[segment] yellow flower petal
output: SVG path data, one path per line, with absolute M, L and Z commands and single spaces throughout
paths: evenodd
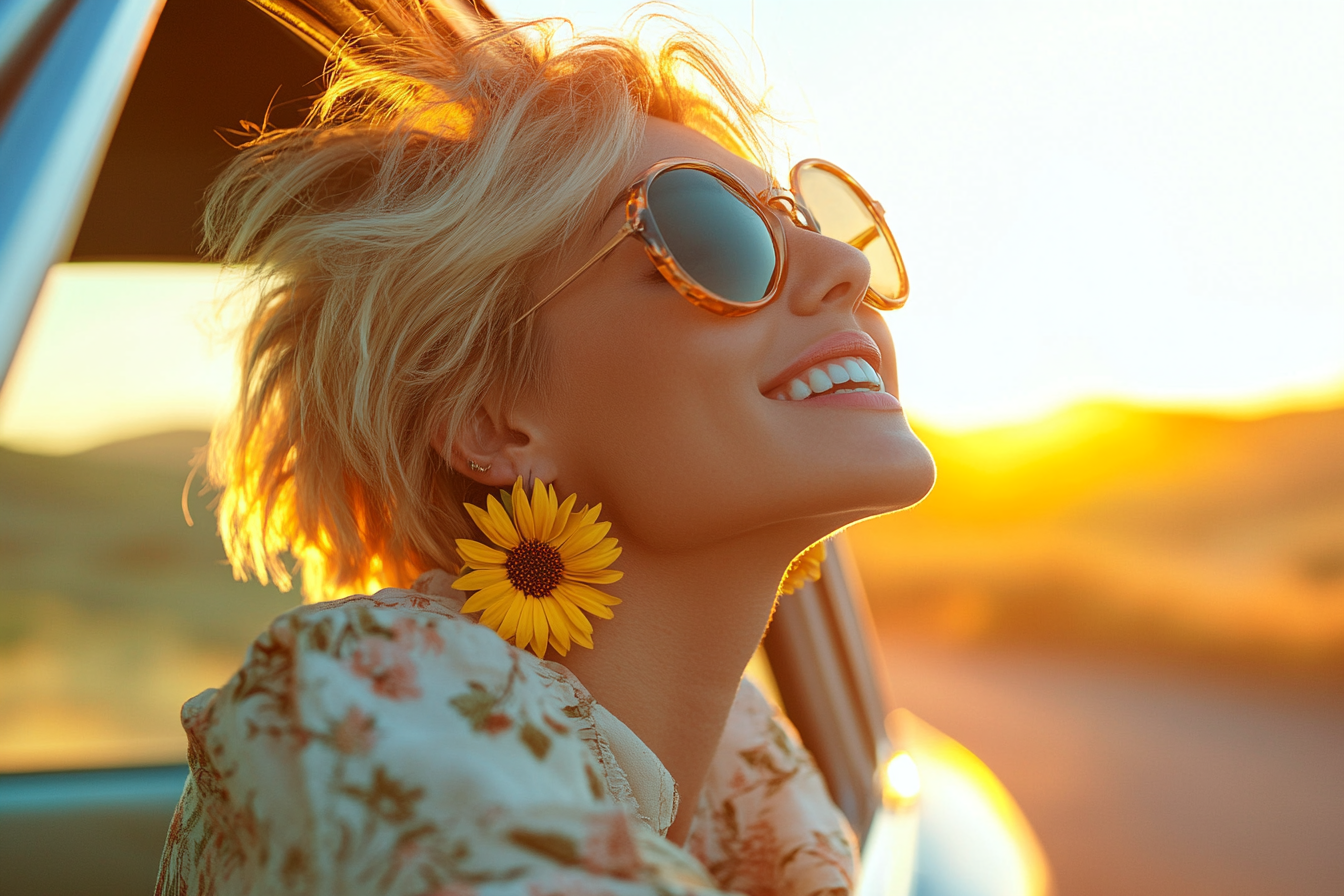
M 502 566 L 507 562 L 508 556 L 505 552 L 469 539 L 456 539 L 457 550 L 460 557 L 467 563 L 478 569 L 490 566 Z
M 589 506 L 585 505 L 581 510 L 572 512 L 563 531 L 559 535 L 552 537 L 551 542 L 552 546 L 559 548 L 575 534 L 585 524 L 585 520 L 592 512 Z
M 573 643 L 585 647 L 592 650 L 594 646 L 591 633 L 585 632 L 578 630 L 573 630 L 571 633 Z
M 587 525 L 582 528 L 569 539 L 560 549 L 560 554 L 565 561 L 578 557 L 584 552 L 600 543 L 606 536 L 612 525 L 608 522 Z
M 515 590 L 513 584 L 506 579 L 503 581 L 486 587 L 478 591 L 465 602 L 461 612 L 467 614 L 478 612 L 488 608 Z
M 533 522 L 535 533 L 534 537 L 544 542 L 549 538 L 551 525 L 555 514 L 554 492 L 549 490 L 539 479 L 535 479 L 533 488 L 532 503 Z
M 611 584 L 623 578 L 623 572 L 617 570 L 601 569 L 591 572 L 566 572 L 566 578 L 572 581 L 593 584 Z
M 546 646 L 548 642 L 550 633 L 548 620 L 541 600 L 535 599 L 531 601 L 533 616 L 533 635 L 530 649 L 540 658 L 544 657 Z
M 527 598 L 522 592 L 515 591 L 513 601 L 509 607 L 497 631 L 506 641 L 514 638 L 523 609 L 526 604 Z
M 564 655 L 569 649 L 570 642 L 569 631 L 570 626 L 568 619 L 555 598 L 547 596 L 540 601 L 550 626 L 551 638 L 553 642 L 558 640 L 562 648 L 560 653 Z
M 786 570 L 778 589 L 779 596 L 791 594 L 809 582 L 820 579 L 822 564 L 826 558 L 826 543 L 822 541 L 814 544 L 794 559 Z
M 601 618 L 610 619 L 613 615 L 606 602 L 598 599 L 599 594 L 602 598 L 614 599 L 582 583 L 570 582 L 562 582 L 556 589 L 557 593 L 567 598 L 579 608 Z
M 618 548 L 609 548 L 603 551 L 600 545 L 576 558 L 564 561 L 565 571 L 582 572 L 593 572 L 607 567 L 620 556 L 622 549 Z M 610 541 L 615 539 L 604 539 L 604 543 Z
M 479 619 L 480 624 L 493 629 L 499 632 L 510 609 L 514 606 L 518 594 L 517 590 L 512 590 L 502 599 L 497 601 L 483 612 Z
M 592 637 L 593 629 L 592 623 L 580 609 L 565 597 L 558 595 L 554 598 L 570 624 L 569 634 L 573 643 L 592 649 L 593 645 Z
M 498 540 L 491 538 L 502 547 L 509 550 L 516 548 L 520 538 L 512 520 L 499 500 L 490 494 L 487 498 L 487 509 L 490 520 L 500 536 Z
M 525 649 L 532 640 L 534 620 L 534 616 L 531 606 L 535 599 L 531 597 L 526 597 L 521 601 L 522 607 L 517 620 L 517 628 L 514 640 L 517 646 Z M 515 494 L 515 507 L 518 507 L 517 498 Z
M 463 591 L 475 591 L 507 580 L 508 576 L 506 570 L 502 568 L 487 568 L 474 570 L 457 578 L 452 582 L 451 587 Z
M 520 536 L 524 540 L 536 538 L 533 512 L 520 475 L 514 485 L 512 495 L 512 505 L 514 513 L 514 521 Z
M 465 504 L 464 506 L 478 527 L 492 542 L 506 549 L 511 549 L 517 545 L 516 535 L 511 540 L 508 533 L 513 531 L 511 522 L 507 530 L 501 530 L 497 522 L 488 511 L 471 504 Z M 507 523 L 507 515 L 504 519 Z
M 555 636 L 555 632 L 553 630 L 549 643 L 562 657 L 566 656 L 569 651 L 569 647 L 562 646 Z
M 579 633 L 590 635 L 594 629 L 591 622 L 575 604 L 562 594 L 556 594 L 554 598 L 572 624 L 571 631 L 571 636 L 577 638 Z
M 622 603 L 621 599 L 611 595 L 585 584 L 579 583 L 567 583 L 593 600 L 604 606 L 615 606 Z
M 572 509 L 576 501 L 576 495 L 571 494 L 558 506 L 548 539 L 553 542 L 564 530 L 569 520 Z
M 619 544 L 618 540 L 612 536 L 605 538 L 587 552 L 589 554 L 596 552 L 602 552 L 617 549 Z

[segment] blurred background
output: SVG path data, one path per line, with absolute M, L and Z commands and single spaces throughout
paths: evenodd
M 1324 2 L 846 2 L 682 2 L 687 18 L 718 35 L 780 114 L 778 174 L 796 159 L 819 154 L 852 171 L 885 206 L 912 275 L 910 304 L 889 317 L 900 359 L 902 402 L 939 463 L 939 485 L 920 506 L 851 530 L 898 701 L 974 750 L 1003 779 L 1037 829 L 1063 894 L 1337 894 L 1344 891 L 1344 262 L 1344 5 Z M 195 84 L 165 78 L 183 33 L 212 46 L 194 62 L 203 77 L 247 79 L 255 61 L 289 53 L 288 37 L 239 42 L 226 23 L 260 15 L 239 0 L 169 0 L 113 142 L 71 263 L 52 269 L 0 401 L 0 771 L 176 761 L 183 751 L 176 709 L 186 697 L 227 680 L 252 637 L 296 597 L 230 579 L 205 497 L 185 486 L 189 459 L 230 394 L 231 344 L 212 302 L 232 282 L 224 271 L 192 261 L 192 223 L 135 214 L 156 184 L 130 176 L 125 159 L 162 154 L 162 178 L 207 175 L 226 158 L 239 120 L 295 121 L 319 71 L 295 64 L 282 83 L 256 76 L 254 107 L 222 110 L 194 101 Z M 581 29 L 618 27 L 628 3 L 496 0 L 502 16 L 566 15 Z M 143 258 L 130 231 L 181 233 L 181 256 Z M 190 139 L 154 130 L 162 118 L 191 122 Z

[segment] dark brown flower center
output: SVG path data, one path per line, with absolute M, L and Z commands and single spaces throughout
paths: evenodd
M 520 591 L 529 596 L 537 598 L 549 596 L 562 579 L 564 567 L 560 552 L 548 543 L 533 539 L 526 539 L 510 552 L 505 567 L 510 582 Z

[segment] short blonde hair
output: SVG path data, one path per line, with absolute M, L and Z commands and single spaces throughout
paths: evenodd
M 236 576 L 291 587 L 286 551 L 297 560 L 307 601 L 408 583 L 427 568 L 457 568 L 453 539 L 471 534 L 462 502 L 482 500 L 482 487 L 452 470 L 432 444 L 434 433 L 447 433 L 447 446 L 493 387 L 508 397 L 540 384 L 544 355 L 533 320 L 511 325 L 536 298 L 528 292 L 531 275 L 611 197 L 601 192 L 637 152 L 645 114 L 689 125 L 745 157 L 765 164 L 761 103 L 748 97 L 704 38 L 682 27 L 652 51 L 641 48 L 642 21 L 628 37 L 589 36 L 559 41 L 555 20 L 497 26 L 467 43 L 452 43 L 426 22 L 388 52 L 347 47 L 332 56 L 325 89 L 303 126 L 267 133 L 247 146 L 210 188 L 204 220 L 206 249 L 225 263 L 254 266 L 240 349 L 241 378 L 237 405 L 212 435 L 208 456 L 209 482 L 219 490 L 218 527 Z

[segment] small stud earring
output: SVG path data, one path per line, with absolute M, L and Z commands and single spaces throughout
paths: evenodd
M 492 467 L 492 464 L 481 466 L 468 458 L 468 468 L 474 472 L 483 473 L 489 472 Z

